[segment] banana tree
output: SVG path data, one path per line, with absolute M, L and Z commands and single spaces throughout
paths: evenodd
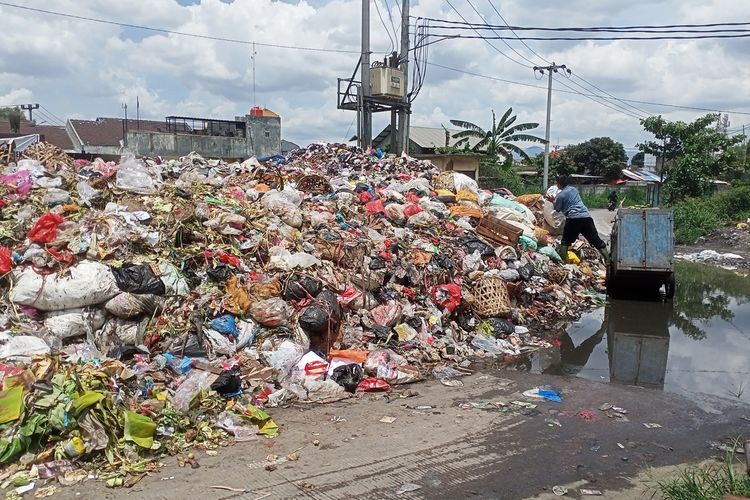
M 530 160 L 526 152 L 514 143 L 519 142 L 527 142 L 546 143 L 545 139 L 522 132 L 539 127 L 539 123 L 525 123 L 515 124 L 518 115 L 512 115 L 512 106 L 503 115 L 498 122 L 493 109 L 492 114 L 492 128 L 486 131 L 476 124 L 467 121 L 457 120 L 449 120 L 453 125 L 464 130 L 453 134 L 452 139 L 456 139 L 455 147 L 467 147 L 471 138 L 479 140 L 470 150 L 477 152 L 484 151 L 490 156 L 495 157 L 502 156 L 507 159 L 511 157 L 514 152 L 525 160 Z

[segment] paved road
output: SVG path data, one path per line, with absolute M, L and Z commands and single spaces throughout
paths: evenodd
M 742 419 L 746 409 L 731 401 L 711 400 L 709 413 L 694 402 L 656 390 L 545 375 L 487 370 L 465 378 L 463 387 L 446 387 L 435 381 L 398 387 L 388 398 L 381 394 L 366 394 L 358 401 L 270 410 L 283 432 L 277 439 L 252 441 L 221 449 L 215 458 L 196 450 L 200 469 L 178 469 L 170 458 L 162 470 L 144 479 L 131 489 L 108 490 L 98 481 L 60 489 L 56 498 L 147 499 L 307 498 L 324 499 L 373 498 L 473 498 L 516 499 L 543 496 L 549 498 L 553 485 L 565 485 L 571 489 L 568 498 L 580 498 L 579 488 L 602 490 L 605 498 L 636 499 L 644 495 L 643 483 L 634 488 L 632 480 L 646 469 L 694 461 L 723 454 L 709 449 L 706 442 L 747 433 L 750 424 Z M 524 398 L 522 391 L 548 384 L 563 392 L 562 404 Z M 628 409 L 627 421 L 613 420 L 597 409 L 606 402 Z M 460 402 L 503 401 L 508 410 L 461 409 Z M 536 410 L 523 410 L 512 401 L 535 401 Z M 420 489 L 399 495 L 399 489 L 410 482 Z M 280 460 L 268 471 L 268 455 L 276 455 Z M 283 458 L 293 452 L 299 453 L 299 461 L 287 461 Z M 215 485 L 246 490 L 242 492 L 214 489 Z M 405 389 L 419 394 L 411 397 L 398 397 Z M 656 423 L 663 427 L 647 428 L 643 423 Z M 380 421 L 386 416 L 396 418 L 390 423 Z
M 616 212 L 611 212 L 605 209 L 592 209 L 590 212 L 601 237 L 605 242 L 609 243 L 609 240 Z

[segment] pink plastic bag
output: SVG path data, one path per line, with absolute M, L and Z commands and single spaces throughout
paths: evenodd
M 26 197 L 33 187 L 33 183 L 29 172 L 25 170 L 18 171 L 19 172 L 5 176 L 0 176 L 0 182 L 4 183 L 12 192 L 16 192 L 22 197 Z

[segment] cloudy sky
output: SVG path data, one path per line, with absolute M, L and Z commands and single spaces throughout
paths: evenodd
M 247 112 L 252 103 L 251 48 L 247 45 L 206 40 L 66 18 L 0 5 L 0 16 L 3 20 L 3 41 L 0 45 L 0 105 L 39 102 L 53 120 L 122 115 L 121 104 L 126 101 L 132 114 L 138 95 L 143 118 L 163 119 L 167 114 L 230 118 Z M 750 123 L 750 38 L 730 40 L 577 42 L 529 42 L 531 49 L 548 60 L 566 64 L 587 81 L 620 98 L 736 111 L 730 114 L 731 127 Z M 130 24 L 263 43 L 358 51 L 361 0 L 9 0 L 19 5 Z M 450 40 L 431 46 L 430 62 L 532 86 L 521 86 L 429 66 L 425 86 L 414 104 L 413 125 L 438 127 L 453 118 L 489 125 L 491 108 L 501 112 L 511 105 L 522 120 L 542 123 L 537 133 L 543 136 L 546 105 L 545 81 L 537 81 L 527 62 L 500 41 L 493 41 L 498 50 L 524 64 L 516 64 L 481 40 Z M 354 113 L 336 110 L 336 78 L 351 76 L 358 54 L 317 52 L 258 46 L 257 51 L 257 103 L 281 114 L 284 138 L 302 144 L 317 141 L 341 141 L 354 133 Z M 545 0 L 491 0 L 507 21 L 514 25 L 573 26 L 699 23 L 750 21 L 750 2 L 731 0 Z M 554 92 L 551 142 L 565 145 L 598 136 L 610 136 L 630 147 L 645 137 L 637 119 L 576 94 Z M 460 20 L 446 0 L 411 0 L 411 12 L 416 16 Z M 488 0 L 450 0 L 468 21 L 481 22 L 469 2 L 491 23 L 502 23 Z M 372 4 L 373 60 L 390 51 L 391 43 Z M 702 112 L 636 104 L 643 111 L 689 121 Z M 398 11 L 393 0 L 378 0 L 387 27 L 391 28 L 387 5 L 398 29 Z M 543 63 L 518 41 L 509 41 L 514 50 L 531 60 Z M 587 85 L 575 77 L 563 82 L 581 92 L 572 81 Z M 386 123 L 376 117 L 375 135 Z

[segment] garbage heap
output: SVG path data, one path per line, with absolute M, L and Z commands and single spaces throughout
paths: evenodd
M 276 435 L 278 428 L 262 409 L 296 401 L 334 401 L 365 391 L 381 391 L 433 375 L 444 381 L 457 376 L 471 357 L 512 357 L 548 344 L 543 338 L 560 323 L 571 320 L 600 300 L 604 273 L 593 250 L 581 241 L 569 256 L 576 264 L 563 265 L 554 248 L 553 217 L 540 194 L 521 196 L 483 191 L 467 175 L 439 171 L 429 162 L 332 144 L 311 146 L 284 157 L 229 163 L 192 154 L 178 160 L 140 159 L 126 153 L 119 162 L 73 160 L 52 145 L 41 144 L 26 150 L 24 158 L 0 166 L 0 275 L 3 283 L 0 307 L 0 427 L 0 463 L 32 468 L 37 477 L 73 481 L 78 465 L 94 462 L 103 477 L 118 485 L 126 473 L 136 478 L 159 453 L 183 453 L 192 446 L 211 448 L 227 442 Z

